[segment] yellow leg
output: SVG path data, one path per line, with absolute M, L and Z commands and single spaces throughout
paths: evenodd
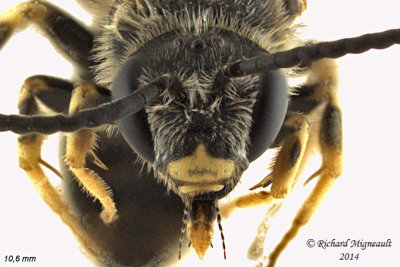
M 31 22 L 36 23 L 41 23 L 47 18 L 48 14 L 48 10 L 45 5 L 43 5 L 42 1 L 38 1 L 32 0 L 33 1 L 28 1 L 17 4 L 15 7 L 4 13 L 0 15 L 0 25 L 3 25 L 0 29 L 2 33 L 2 37 L 0 40 L 0 49 L 11 36 L 17 31 L 25 29 Z
M 271 179 L 272 181 L 271 193 L 274 198 L 285 198 L 291 191 L 295 183 L 301 161 L 302 161 L 303 155 L 307 145 L 309 124 L 305 116 L 296 114 L 291 116 L 284 124 L 290 124 L 294 126 L 294 131 L 281 148 L 272 166 L 273 166 L 272 172 L 259 183 L 250 189 L 255 189 L 260 187 L 264 187 Z
M 286 247 L 295 237 L 301 228 L 309 222 L 312 216 L 318 208 L 325 197 L 335 182 L 337 178 L 341 175 L 343 167 L 342 131 L 341 124 L 341 112 L 336 97 L 332 94 L 330 97 L 330 102 L 325 109 L 320 128 L 320 140 L 322 159 L 322 167 L 312 177 L 319 175 L 318 181 L 316 185 L 301 207 L 293 221 L 291 227 L 286 233 L 282 239 L 272 252 L 269 257 L 268 267 L 274 267 L 278 258 Z
M 220 212 L 222 217 L 226 219 L 226 218 L 230 217 L 233 212 L 238 208 L 245 209 L 243 208 L 253 207 L 272 204 L 276 199 L 274 198 L 270 192 L 264 191 L 259 191 L 261 192 L 251 193 L 247 194 L 239 197 L 227 203 L 220 205 Z
M 115 204 L 113 200 L 112 192 L 106 183 L 95 171 L 85 168 L 86 160 L 86 155 L 91 152 L 93 145 L 94 147 L 96 137 L 94 132 L 90 130 L 81 130 L 68 136 L 67 138 L 66 163 L 86 192 L 90 195 L 99 200 L 103 207 L 103 210 L 100 216 L 105 223 L 112 223 L 118 218 Z
M 285 198 L 287 194 L 291 191 L 295 183 L 295 179 L 297 176 L 299 167 L 307 144 L 309 123 L 305 117 L 296 113 L 285 122 L 292 125 L 293 125 L 295 130 L 289 138 L 284 144 L 278 154 L 274 163 L 272 172 L 259 183 L 251 188 L 251 190 L 261 187 L 264 187 L 272 178 L 273 182 L 271 189 L 271 192 L 263 191 L 255 193 L 249 193 L 221 206 L 221 215 L 225 218 L 229 217 L 236 208 L 243 208 L 273 204 L 277 198 Z
M 105 223 L 112 223 L 118 218 L 116 205 L 113 199 L 112 192 L 106 183 L 95 171 L 85 168 L 87 155 L 91 154 L 94 159 L 94 163 L 104 169 L 107 169 L 105 165 L 96 158 L 94 151 L 96 144 L 96 136 L 95 131 L 86 129 L 67 135 L 66 146 L 66 156 L 65 161 L 85 191 L 91 196 L 100 201 L 102 205 L 103 209 L 100 215 L 102 219 Z M 70 115 L 80 110 L 94 106 L 98 104 L 102 101 L 102 97 L 97 91 L 95 86 L 90 83 L 83 83 L 77 88 L 75 90 L 72 96 L 69 112 Z
M 41 156 L 41 148 L 44 138 L 44 137 L 36 135 L 31 135 L 27 136 L 21 136 L 18 140 L 18 148 L 19 164 L 22 169 L 23 168 L 41 197 L 54 213 L 56 213 L 65 224 L 71 229 L 89 257 L 97 257 L 101 255 L 100 250 L 92 240 L 88 236 L 80 224 L 76 217 L 72 215 L 67 204 L 64 201 L 59 193 L 50 182 L 40 166 Z
M 328 154 L 325 154 L 326 160 L 330 160 L 332 163 L 325 162 L 322 167 L 322 171 L 318 181 L 316 185 L 311 193 L 301 207 L 292 223 L 292 226 L 272 252 L 269 257 L 268 267 L 274 266 L 279 256 L 286 247 L 295 237 L 299 231 L 301 227 L 307 224 L 333 185 L 337 178 L 341 175 L 342 165 L 341 163 L 342 159 L 342 155 L 336 151 L 332 151 Z

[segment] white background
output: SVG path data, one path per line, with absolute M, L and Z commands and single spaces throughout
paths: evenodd
M 395 47 L 382 51 L 371 51 L 362 55 L 351 55 L 339 60 L 341 79 L 340 98 L 343 108 L 345 152 L 345 173 L 337 182 L 311 221 L 285 251 L 278 262 L 278 266 L 337 266 L 400 266 L 398 254 L 400 246 L 400 220 L 398 214 L 399 194 L 399 159 L 400 145 L 398 119 L 400 112 L 398 108 L 400 94 L 399 75 L 400 47 Z M 79 250 L 69 231 L 40 199 L 26 176 L 18 167 L 16 141 L 17 135 L 10 133 L 0 133 L 0 266 L 90 266 Z M 311 0 L 304 19 L 309 26 L 304 32 L 309 39 L 331 40 L 398 27 L 399 0 L 364 1 L 360 0 L 339 0 L 333 1 Z M 0 52 L 0 112 L 4 114 L 17 113 L 16 105 L 19 88 L 26 77 L 36 74 L 47 74 L 68 78 L 72 73 L 72 67 L 57 54 L 45 39 L 30 29 L 16 35 Z M 223 222 L 226 241 L 228 261 L 223 260 L 218 231 L 215 235 L 214 248 L 209 250 L 203 262 L 199 261 L 193 253 L 181 266 L 206 266 L 205 261 L 213 262 L 216 266 L 254 266 L 256 262 L 244 263 L 247 248 L 254 237 L 264 214 L 258 208 L 239 212 L 228 222 Z M 303 188 L 299 184 L 298 198 L 290 198 L 270 229 L 266 248 L 270 250 L 288 228 L 298 206 L 315 183 Z M 332 240 L 362 239 L 366 241 L 384 241 L 390 238 L 393 244 L 392 248 L 343 249 L 333 248 L 324 250 L 319 248 L 308 249 L 306 242 L 308 238 Z M 243 178 L 241 188 L 245 189 L 256 183 L 263 177 L 269 164 L 261 159 L 254 164 Z M 91 19 L 72 1 L 53 0 L 57 4 L 89 23 Z M 14 264 L 4 262 L 5 255 L 36 256 L 36 263 Z M 52 139 L 42 155 L 44 159 L 57 165 L 56 138 Z M 338 261 L 341 252 L 359 253 L 359 261 Z M 0 0 L 0 12 L 4 12 L 20 1 Z M 310 166 L 309 172 L 318 169 L 318 165 Z

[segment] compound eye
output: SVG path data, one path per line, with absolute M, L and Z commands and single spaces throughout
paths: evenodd
M 205 41 L 201 39 L 197 39 L 193 41 L 191 45 L 191 49 L 196 52 L 202 52 L 207 49 L 207 45 Z
M 259 90 L 256 103 L 253 112 L 253 123 L 250 134 L 251 144 L 248 157 L 250 162 L 254 161 L 256 159 L 270 147 L 278 134 L 283 122 L 287 110 L 289 90 L 285 74 L 280 70 L 260 73 Z

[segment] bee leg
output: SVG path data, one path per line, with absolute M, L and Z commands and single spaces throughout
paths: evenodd
M 101 254 L 100 250 L 97 246 L 86 233 L 79 221 L 70 211 L 69 207 L 63 199 L 60 193 L 50 182 L 48 178 L 41 168 L 42 161 L 41 156 L 41 149 L 45 136 L 33 134 L 19 136 L 18 141 L 18 148 L 19 166 L 24 170 L 41 197 L 54 213 L 56 213 L 65 224 L 71 229 L 89 257 L 96 257 Z M 22 87 L 18 101 L 19 114 L 30 115 L 40 114 L 39 106 L 37 99 L 51 110 L 60 112 L 63 110 L 67 110 L 69 101 L 64 100 L 60 101 L 54 101 L 52 97 L 59 93 L 60 95 L 58 100 L 65 98 L 69 100 L 73 85 L 67 81 L 47 76 L 32 76 L 26 80 Z
M 270 192 L 265 191 L 262 191 L 258 192 L 254 192 L 243 195 L 232 200 L 226 203 L 224 203 L 219 206 L 221 215 L 224 219 L 229 218 L 234 211 L 238 208 L 245 209 L 243 208 L 254 207 L 264 205 L 269 205 L 275 202 L 276 200 L 272 195 Z
M 39 32 L 49 39 L 57 50 L 76 66 L 81 76 L 87 78 L 91 77 L 89 66 L 93 65 L 90 59 L 90 52 L 93 46 L 93 34 L 81 24 L 64 11 L 46 1 L 38 0 L 30 0 L 18 4 L 13 8 L 0 15 L 0 50 L 15 32 L 26 29 L 28 26 L 32 25 L 39 29 Z
M 285 198 L 290 192 L 295 184 L 298 172 L 307 144 L 309 133 L 308 134 L 309 122 L 305 116 L 298 114 L 292 114 L 286 118 L 285 123 L 293 126 L 294 131 L 287 139 L 282 146 L 274 161 L 273 165 L 272 172 L 268 175 L 258 184 L 251 188 L 251 190 L 261 187 L 265 187 L 272 182 L 271 193 L 274 198 Z
M 45 114 L 49 112 L 64 113 L 68 112 L 68 107 L 73 86 L 71 82 L 61 79 L 43 75 L 35 75 L 26 79 L 19 93 L 18 105 L 19 113 L 25 115 L 32 115 Z M 38 142 L 38 146 L 39 150 L 33 149 L 32 155 L 40 156 L 40 149 L 42 141 L 45 139 L 44 136 L 34 134 L 24 135 L 19 136 L 19 144 L 32 142 L 33 143 Z M 32 159 L 29 159 L 30 153 L 21 154 L 22 150 L 19 156 L 20 156 L 20 160 L 29 162 L 33 159 L 33 163 L 37 161 L 41 164 L 47 167 L 60 176 L 59 172 L 55 170 L 52 166 L 43 161 L 40 157 L 36 159 L 32 156 Z M 43 112 L 43 104 L 48 109 Z
M 285 120 L 285 125 L 293 127 L 293 132 L 287 137 L 275 159 L 272 166 L 272 172 L 259 183 L 251 189 L 268 186 L 272 180 L 271 192 L 262 191 L 245 195 L 238 198 L 233 201 L 231 206 L 223 206 L 223 214 L 226 218 L 233 212 L 235 208 L 244 208 L 263 205 L 269 205 L 268 213 L 259 228 L 259 233 L 248 250 L 248 257 L 252 259 L 257 259 L 262 256 L 264 249 L 264 242 L 271 220 L 280 208 L 283 202 L 277 199 L 285 198 L 291 191 L 295 184 L 300 173 L 299 168 L 303 160 L 303 156 L 307 146 L 309 133 L 309 123 L 306 116 L 296 113 L 290 113 Z
M 272 172 L 256 185 L 251 188 L 251 190 L 262 187 L 266 187 L 272 182 L 271 192 L 262 191 L 255 193 L 251 193 L 241 196 L 227 204 L 221 206 L 221 213 L 223 217 L 227 217 L 237 208 L 244 208 L 263 205 L 267 205 L 273 203 L 275 199 L 281 198 L 285 198 L 292 189 L 298 176 L 298 172 L 300 164 L 302 161 L 303 155 L 307 145 L 309 124 L 307 119 L 304 115 L 297 114 L 292 114 L 285 119 L 285 124 L 293 126 L 293 131 L 282 146 L 274 162 Z
M 320 62 L 316 62 L 312 73 L 308 80 L 312 82 L 317 82 L 318 86 L 314 92 L 314 98 L 327 102 L 322 113 L 318 139 L 320 150 L 322 157 L 322 166 L 313 176 L 319 176 L 317 183 L 297 213 L 290 228 L 269 256 L 269 260 L 268 267 L 274 266 L 279 256 L 289 243 L 295 238 L 301 227 L 307 224 L 335 182 L 337 178 L 341 175 L 343 167 L 342 128 L 341 112 L 336 93 L 337 86 L 336 69 L 336 65 L 332 64 L 333 60 L 321 60 Z
M 54 213 L 56 213 L 63 222 L 70 228 L 89 257 L 93 258 L 97 258 L 98 255 L 101 255 L 100 250 L 83 229 L 79 221 L 70 211 L 69 207 L 63 199 L 59 191 L 52 185 L 40 166 L 41 154 L 41 148 L 44 138 L 44 136 L 34 135 L 20 137 L 18 140 L 18 144 L 19 166 L 24 170 L 41 197 Z
M 99 200 L 102 205 L 103 209 L 100 216 L 105 223 L 112 223 L 118 218 L 116 206 L 112 195 L 112 191 L 103 179 L 94 171 L 85 167 L 86 163 L 86 155 L 91 154 L 94 159 L 94 163 L 103 169 L 108 169 L 95 155 L 94 150 L 96 147 L 96 135 L 95 130 L 84 129 L 79 131 L 69 134 L 66 141 L 66 154 L 65 161 L 69 168 L 75 176 L 77 180 L 86 192 L 90 195 Z M 105 100 L 104 96 L 98 91 L 98 87 L 89 82 L 85 82 L 75 89 L 73 93 L 69 110 L 69 114 L 71 115 L 83 109 L 99 105 Z

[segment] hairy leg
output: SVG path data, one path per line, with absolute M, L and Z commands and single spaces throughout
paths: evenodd
M 117 218 L 117 210 L 112 196 L 112 192 L 108 186 L 100 176 L 94 171 L 85 167 L 86 163 L 86 155 L 91 154 L 97 165 L 104 169 L 108 168 L 100 161 L 97 158 L 94 151 L 96 146 L 96 130 L 84 129 L 67 135 L 66 148 L 66 154 L 65 161 L 76 178 L 86 192 L 101 202 L 103 209 L 101 216 L 102 220 L 106 223 L 114 222 Z M 109 101 L 110 95 L 108 91 L 100 88 L 89 82 L 84 82 L 74 90 L 69 109 L 69 116 L 86 108 L 90 108 Z
M 89 257 L 93 258 L 101 254 L 100 250 L 87 234 L 76 217 L 71 212 L 69 207 L 59 192 L 51 183 L 41 167 L 41 165 L 46 165 L 41 156 L 41 149 L 45 136 L 33 134 L 19 136 L 18 141 L 18 149 L 19 165 L 25 171 L 41 197 L 54 213 L 56 213 L 65 224 L 69 227 L 81 244 Z M 67 81 L 47 76 L 34 76 L 27 79 L 22 87 L 18 103 L 19 113 L 25 115 L 33 115 L 41 113 L 40 105 L 45 105 L 47 108 L 56 112 L 61 112 L 67 109 L 67 105 L 73 86 L 72 84 Z M 56 95 L 57 93 L 61 93 L 57 96 L 64 101 L 54 101 L 54 98 L 48 96 Z

